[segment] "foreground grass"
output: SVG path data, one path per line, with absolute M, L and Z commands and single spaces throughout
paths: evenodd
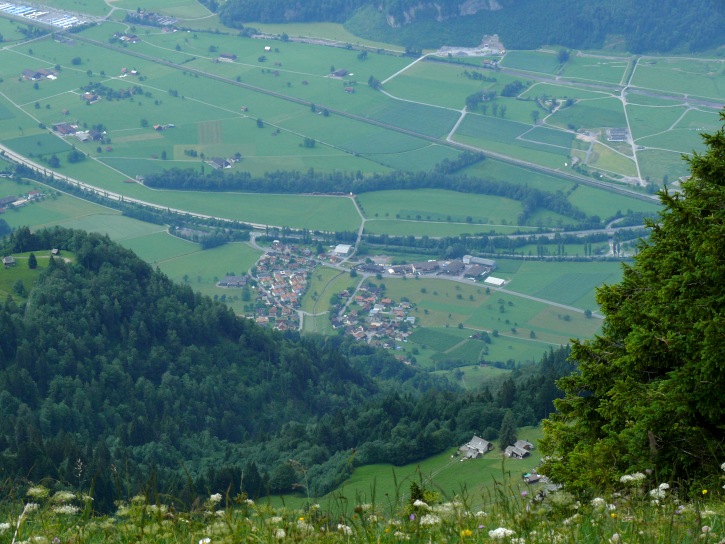
M 365 502 L 333 501 L 325 505 L 311 504 L 299 509 L 277 508 L 240 496 L 223 498 L 219 493 L 197 501 L 191 511 L 175 507 L 172 500 L 137 496 L 127 501 L 118 501 L 115 515 L 94 516 L 92 497 L 68 491 L 53 492 L 41 486 L 10 490 L 0 504 L 0 543 L 39 542 L 44 543 L 139 542 L 158 543 L 185 542 L 205 544 L 227 542 L 481 542 L 542 543 L 563 542 L 658 543 L 725 542 L 724 505 L 718 490 L 705 490 L 694 500 L 680 502 L 669 483 L 658 483 L 644 474 L 636 474 L 609 495 L 581 501 L 563 491 L 548 492 L 507 482 L 498 483 L 492 492 L 476 497 L 463 494 L 445 499 L 437 492 L 412 483 L 408 494 Z

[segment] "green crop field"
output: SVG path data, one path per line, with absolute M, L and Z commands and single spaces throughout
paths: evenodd
M 629 59 L 625 58 L 615 58 L 606 56 L 588 55 L 572 55 L 562 71 L 562 76 L 568 79 L 588 81 L 594 81 L 615 84 L 620 84 L 629 64 Z
M 60 10 L 64 10 L 79 13 L 83 13 L 98 16 L 106 16 L 110 11 L 110 5 L 103 2 L 99 2 L 92 0 L 44 0 L 43 5 Z
M 644 57 L 640 60 L 637 66 L 631 82 L 634 86 L 714 99 L 725 99 L 725 62 L 721 60 L 707 60 L 676 58 Z
M 195 0 L 114 0 L 113 6 L 122 9 L 135 11 L 139 7 L 145 10 L 157 12 L 185 19 L 201 18 L 212 14 L 205 7 Z
M 512 69 L 550 74 L 556 73 L 560 66 L 556 53 L 552 52 L 536 51 L 507 51 L 500 63 L 501 66 Z
M 612 98 L 604 98 L 600 99 L 582 100 L 571 107 L 560 110 L 551 116 L 548 121 L 551 124 L 564 128 L 570 125 L 587 129 L 607 127 L 626 127 L 626 121 L 622 105 L 618 99 Z
M 372 219 L 365 222 L 365 234 L 388 234 L 392 236 L 425 236 L 434 237 L 485 234 L 506 234 L 518 232 L 534 231 L 536 227 L 515 225 L 512 220 L 508 225 L 480 223 L 454 223 L 429 221 Z
M 408 191 L 384 191 L 364 193 L 357 196 L 358 201 L 368 219 L 375 218 L 420 220 L 446 222 L 493 223 L 498 224 L 515 217 L 523 211 L 520 202 L 501 197 L 485 195 L 475 195 L 442 190 L 420 189 Z
M 306 312 L 313 313 L 320 313 L 329 310 L 329 301 L 333 294 L 338 293 L 333 285 L 333 281 L 340 276 L 347 276 L 349 279 L 349 274 L 338 270 L 326 267 L 318 267 L 314 271 L 311 277 L 308 289 L 301 301 L 301 309 Z
M 670 106 L 662 107 L 643 106 L 634 104 L 627 104 L 627 112 L 632 136 L 635 140 L 667 131 L 672 127 L 676 125 L 681 116 L 686 112 L 682 106 L 674 104 Z
M 291 37 L 314 38 L 319 38 L 363 46 L 387 50 L 402 53 L 404 52 L 404 48 L 394 45 L 362 39 L 346 30 L 343 25 L 335 23 L 297 23 L 275 24 L 252 22 L 248 25 L 265 33 L 280 35 L 285 34 Z
M 531 98 L 543 96 L 555 97 L 561 99 L 590 99 L 607 97 L 611 94 L 600 91 L 594 91 L 581 88 L 573 85 L 544 83 L 533 83 L 526 91 L 521 94 L 521 98 Z

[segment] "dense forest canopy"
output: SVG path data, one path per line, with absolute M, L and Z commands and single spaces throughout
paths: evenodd
M 464 2 L 460 0 L 442 0 L 423 2 L 416 0 L 384 0 L 380 2 L 365 0 L 229 0 L 219 8 L 222 23 L 235 27 L 254 22 L 274 23 L 312 21 L 348 22 L 348 28 L 364 36 L 422 48 L 438 47 L 442 45 L 477 45 L 485 34 L 498 34 L 508 49 L 531 49 L 553 44 L 580 49 L 600 49 L 610 36 L 622 36 L 628 50 L 635 53 L 681 51 L 701 51 L 723 46 L 722 28 L 725 24 L 725 4 L 719 0 L 615 0 L 503 0 L 492 2 Z
M 388 354 L 340 337 L 326 338 L 271 331 L 236 317 L 230 309 L 173 282 L 125 249 L 99 235 L 56 228 L 33 233 L 24 227 L 11 234 L 0 248 L 2 255 L 61 247 L 63 258 L 51 259 L 24 300 L 7 299 L 0 307 L 0 473 L 3 478 L 53 479 L 93 490 L 97 509 L 109 508 L 117 498 L 127 498 L 151 485 L 188 503 L 207 492 L 244 491 L 252 496 L 291 491 L 303 478 L 295 467 L 304 465 L 312 494 L 330 492 L 346 478 L 355 465 L 378 462 L 409 463 L 467 441 L 473 432 L 495 439 L 507 410 L 512 410 L 518 425 L 533 425 L 549 413 L 559 392 L 553 382 L 570 371 L 567 348 L 547 353 L 542 364 L 515 370 L 499 387 L 466 394 L 442 379 L 402 364 Z
M 708 152 L 688 158 L 693 176 L 681 185 L 682 193 L 660 193 L 664 208 L 657 223 L 650 223 L 651 235 L 631 266 L 626 267 L 622 283 L 600 288 L 597 298 L 606 317 L 602 335 L 592 341 L 575 343 L 573 350 L 580 371 L 559 382 L 567 396 L 556 404 L 559 410 L 546 424 L 547 436 L 544 446 L 550 455 L 545 472 L 575 490 L 597 489 L 613 484 L 624 474 L 653 468 L 661 481 L 675 481 L 697 492 L 722 485 L 721 467 L 725 454 L 725 374 L 722 363 L 725 350 L 725 296 L 722 289 L 725 279 L 725 129 L 704 137 Z

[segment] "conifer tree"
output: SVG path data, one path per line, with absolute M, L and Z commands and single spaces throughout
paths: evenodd
M 558 382 L 566 397 L 555 402 L 558 412 L 544 422 L 545 436 L 541 449 L 550 457 L 541 471 L 576 492 L 612 484 L 625 473 L 652 468 L 660 482 L 672 480 L 697 491 L 720 486 L 721 464 L 725 459 L 725 368 L 722 361 L 725 350 L 725 290 L 725 128 L 704 138 L 707 150 L 688 159 L 692 176 L 681 184 L 681 192 L 660 191 L 660 199 L 664 207 L 657 222 L 650 223 L 651 237 L 643 243 L 633 265 L 625 267 L 622 282 L 600 288 L 596 297 L 606 318 L 601 335 L 590 341 L 573 343 L 572 357 L 578 364 L 578 371 Z

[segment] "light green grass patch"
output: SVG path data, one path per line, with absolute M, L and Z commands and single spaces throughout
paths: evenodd
M 364 46 L 388 50 L 403 53 L 405 49 L 400 46 L 385 43 L 366 40 L 355 35 L 346 30 L 342 24 L 317 22 L 311 23 L 298 23 L 272 24 L 255 22 L 251 22 L 247 25 L 255 28 L 261 32 L 279 35 L 286 34 L 291 37 L 316 38 L 320 38 L 348 43 L 354 46 Z
M 356 197 L 367 218 L 408 219 L 430 221 L 472 223 L 493 223 L 500 224 L 503 220 L 510 219 L 521 213 L 522 207 L 520 203 L 511 199 L 495 196 L 470 194 L 444 190 L 430 189 L 404 190 L 362 193 Z M 470 217 L 471 221 L 466 220 Z
M 557 54 L 552 52 L 515 50 L 513 51 L 507 51 L 500 63 L 500 65 L 508 68 L 526 71 L 550 74 L 554 74 L 559 68 L 560 64 L 557 58 Z
M 164 227 L 136 220 L 111 212 L 105 215 L 99 214 L 91 215 L 64 222 L 62 226 L 70 228 L 102 233 L 108 235 L 113 241 L 122 241 L 127 239 L 131 239 L 157 232 Z
M 549 117 L 547 122 L 563 128 L 573 125 L 578 128 L 592 129 L 606 127 L 626 127 L 626 121 L 621 101 L 614 98 L 604 98 L 602 99 L 582 100 L 570 107 L 558 111 Z
M 139 2 L 135 0 L 114 0 L 113 6 L 119 8 L 134 11 L 139 7 L 145 10 L 170 15 L 184 19 L 189 19 L 205 17 L 211 15 L 210 11 L 206 9 L 203 5 L 195 0 L 143 0 Z
M 621 154 L 610 147 L 599 142 L 595 142 L 590 157 L 588 164 L 589 166 L 609 172 L 626 176 L 636 176 L 637 172 L 635 163 L 631 158 Z
M 682 153 L 655 149 L 646 149 L 648 150 L 638 151 L 638 160 L 643 177 L 649 178 L 651 182 L 659 183 L 666 178 L 671 182 L 679 177 L 689 175 L 689 169 L 687 163 L 682 160 Z
M 632 79 L 632 85 L 646 88 L 685 94 L 714 99 L 721 99 L 725 97 L 725 75 L 723 71 L 725 61 L 719 60 L 705 60 L 677 58 L 645 57 L 639 61 Z
M 661 208 L 657 201 L 648 202 L 585 185 L 581 184 L 568 196 L 570 202 L 589 215 L 597 215 L 601 218 L 608 218 L 614 216 L 618 211 L 623 212 L 630 210 L 637 212 L 645 212 L 653 215 Z
M 533 98 L 545 95 L 551 97 L 555 97 L 561 99 L 582 99 L 601 98 L 610 95 L 608 93 L 583 89 L 574 85 L 555 84 L 547 83 L 535 83 L 520 96 L 523 98 Z
M 674 105 L 667 107 L 660 107 L 642 106 L 634 104 L 627 104 L 627 111 L 632 137 L 637 141 L 641 138 L 661 133 L 669 130 L 674 126 L 685 111 L 680 105 Z
M 515 225 L 464 223 L 453 223 L 428 221 L 372 219 L 367 221 L 365 225 L 365 233 L 372 234 L 388 234 L 392 236 L 428 236 L 432 237 L 447 236 L 455 236 L 485 234 L 504 234 L 525 231 L 534 230 L 534 227 Z
M 201 251 L 201 245 L 172 236 L 168 233 L 164 227 L 160 226 L 158 232 L 127 239 L 120 241 L 122 245 L 135 252 L 139 257 L 147 262 L 154 264 L 173 258 Z
M 589 81 L 596 81 L 616 84 L 620 83 L 629 65 L 629 60 L 625 58 L 617 58 L 593 55 L 587 55 L 577 54 L 570 57 L 563 70 L 562 75 L 568 79 L 573 79 Z
M 346 272 L 342 272 L 338 270 L 327 267 L 318 267 L 313 271 L 307 291 L 301 301 L 301 310 L 311 313 L 317 313 L 329 310 L 329 299 L 336 292 L 328 289 L 333 281 L 339 276 L 345 275 L 350 276 Z

